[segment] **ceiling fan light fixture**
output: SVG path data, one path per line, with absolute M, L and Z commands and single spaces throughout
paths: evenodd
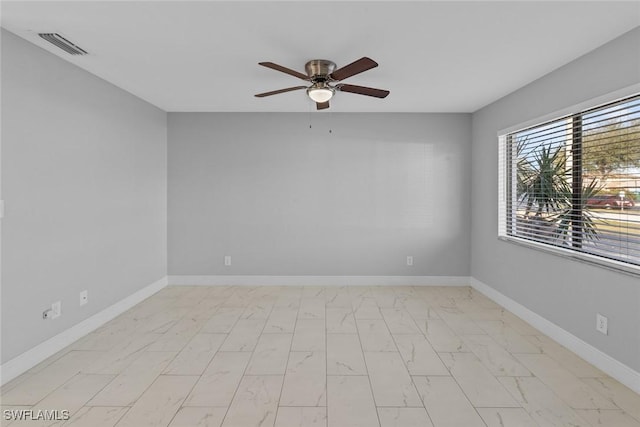
M 334 89 L 328 86 L 322 85 L 318 85 L 314 84 L 313 86 L 307 89 L 307 94 L 314 102 L 318 103 L 322 103 L 326 102 L 330 100 L 334 94 Z

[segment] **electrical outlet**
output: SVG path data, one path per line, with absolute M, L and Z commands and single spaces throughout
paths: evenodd
M 231 256 L 226 255 L 228 256 L 224 256 L 224 265 L 227 266 L 231 266 Z
M 85 290 L 79 293 L 79 302 L 80 306 L 84 305 L 88 303 L 88 292 L 89 291 Z
M 407 266 L 413 266 L 413 256 L 407 256 L 406 261 Z
M 58 302 L 54 302 L 51 306 L 51 319 L 54 319 L 60 316 L 61 314 L 61 301 L 56 301 Z
M 596 320 L 596 330 L 606 335 L 608 334 L 608 321 L 607 317 L 604 316 L 599 313 L 597 313 Z

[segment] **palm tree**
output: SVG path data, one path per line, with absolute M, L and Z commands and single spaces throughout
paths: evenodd
M 557 226 L 556 233 L 556 237 L 560 240 L 566 243 L 571 238 L 573 241 L 573 246 L 581 247 L 581 241 L 585 238 L 593 241 L 599 239 L 597 234 L 596 221 L 593 214 L 587 205 L 587 201 L 599 192 L 602 188 L 594 177 L 588 185 L 582 187 L 582 191 L 579 201 L 579 206 L 572 205 L 570 208 L 563 210 L 556 215 Z M 566 196 L 571 199 L 571 193 Z
M 567 243 L 571 239 L 574 245 L 581 245 L 583 238 L 594 240 L 598 238 L 594 217 L 586 204 L 587 200 L 600 190 L 596 180 L 592 180 L 589 184 L 583 187 L 577 204 L 574 197 L 570 178 L 572 170 L 567 167 L 567 159 L 565 147 L 543 146 L 529 156 L 522 155 L 527 144 L 525 138 L 517 143 L 517 198 L 519 203 L 525 205 L 525 212 L 521 229 L 532 237 L 540 240 L 545 235 L 551 240 Z
M 566 157 L 561 146 L 552 152 L 552 147 L 543 147 L 534 153 L 532 162 L 518 155 L 517 173 L 518 183 L 518 193 L 519 203 L 526 203 L 525 217 L 529 217 L 530 213 L 535 212 L 535 217 L 541 217 L 545 214 L 550 215 L 562 210 L 571 205 L 571 198 L 566 196 L 571 194 L 571 187 L 567 178 L 572 172 L 566 168 Z M 518 150 L 521 151 L 524 144 L 519 144 Z

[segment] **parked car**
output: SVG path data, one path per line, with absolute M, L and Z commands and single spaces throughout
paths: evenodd
M 635 205 L 634 201 L 628 197 L 622 197 L 614 195 L 598 195 L 588 199 L 586 205 L 589 207 L 595 207 L 608 209 L 613 208 L 633 208 Z

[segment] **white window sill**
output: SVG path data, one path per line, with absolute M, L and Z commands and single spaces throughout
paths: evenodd
M 585 253 L 582 253 L 529 240 L 511 236 L 498 236 L 499 240 L 536 250 L 548 253 L 568 259 L 608 269 L 616 272 L 621 273 L 635 277 L 640 277 L 640 266 L 638 266 Z

